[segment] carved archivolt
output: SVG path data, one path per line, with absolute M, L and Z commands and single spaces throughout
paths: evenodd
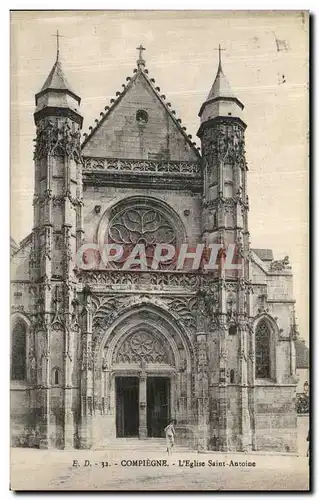
M 169 312 L 167 306 L 162 307 L 151 303 L 137 303 L 132 307 L 131 301 L 124 303 L 105 330 L 99 333 L 93 328 L 94 346 L 97 366 L 101 365 L 103 357 L 109 367 L 116 362 L 118 354 L 123 355 L 121 363 L 128 359 L 136 359 L 140 358 L 138 364 L 143 360 L 142 354 L 147 357 L 147 363 L 167 363 L 179 369 L 181 359 L 188 359 L 187 365 L 190 369 L 194 356 L 194 347 L 191 333 L 185 329 L 182 321 L 177 321 L 176 316 Z M 141 337 L 133 337 L 136 333 L 147 332 Z M 130 352 L 129 358 L 125 357 Z M 127 338 L 127 344 L 123 344 Z

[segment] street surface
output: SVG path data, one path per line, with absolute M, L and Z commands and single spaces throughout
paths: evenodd
M 132 442 L 106 450 L 80 450 L 60 451 L 13 448 L 11 452 L 11 490 L 123 490 L 233 490 L 305 490 L 309 489 L 308 472 L 308 459 L 304 456 L 275 455 L 269 454 L 225 454 L 220 452 L 200 453 L 178 449 L 169 457 L 159 444 L 155 443 L 152 452 L 152 443 L 146 442 L 144 449 Z M 236 466 L 236 462 L 247 462 L 254 465 Z M 140 465 L 135 465 L 134 461 L 141 460 Z M 152 466 L 153 460 L 157 461 L 157 466 Z

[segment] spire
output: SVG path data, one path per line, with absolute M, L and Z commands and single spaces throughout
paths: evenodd
M 206 99 L 200 108 L 199 115 L 202 123 L 214 118 L 226 116 L 227 117 L 231 116 L 237 118 L 241 118 L 241 111 L 243 110 L 244 106 L 238 98 L 234 94 L 222 68 L 222 53 L 225 49 L 221 48 L 220 44 L 217 50 L 218 50 L 218 67 L 216 76 L 214 82 Z
M 135 49 L 139 51 L 139 57 L 137 61 L 137 65 L 140 70 L 144 68 L 145 66 L 145 60 L 143 58 L 143 51 L 146 50 L 141 43 L 140 46 Z
M 219 48 L 214 50 L 218 50 L 218 60 L 219 58 L 217 73 L 212 87 L 209 93 L 206 101 L 217 98 L 235 98 L 235 97 L 228 81 L 223 71 L 222 66 L 222 61 L 221 52 L 227 50 L 220 47 L 222 46 L 219 43 Z
M 226 50 L 226 49 L 221 48 L 221 46 L 219 43 L 219 48 L 214 50 L 218 50 L 219 52 L 219 60 L 218 71 L 221 70 L 222 70 L 221 57 L 221 51 Z
M 218 98 L 236 98 L 227 79 L 222 69 L 221 62 L 220 60 L 217 73 L 212 87 L 208 95 L 207 100 Z
M 58 29 L 56 34 L 51 36 L 56 37 L 56 60 L 50 72 L 41 89 L 40 93 L 48 89 L 49 90 L 68 91 L 75 96 L 76 96 L 75 92 L 72 89 L 66 78 L 65 74 L 64 74 L 60 60 L 60 39 L 63 35 L 60 35 Z
M 60 59 L 60 50 L 59 41 L 61 36 L 58 31 L 55 35 L 56 39 L 56 59 L 53 66 L 40 91 L 35 95 L 36 107 L 35 118 L 41 110 L 42 113 L 46 109 L 54 110 L 68 109 L 73 113 L 80 114 L 78 109 L 81 99 L 74 91 L 70 85 L 63 71 Z
M 57 50 L 56 61 L 60 60 L 59 59 L 59 38 L 63 35 L 60 35 L 58 30 L 57 29 L 56 35 L 51 35 L 54 36 L 55 36 L 57 40 Z
M 57 55 L 57 59 L 54 64 L 50 72 L 41 89 L 41 92 L 47 89 L 58 90 L 68 90 L 74 93 L 71 88 L 67 80 L 63 71 L 61 63 L 58 59 L 58 53 Z

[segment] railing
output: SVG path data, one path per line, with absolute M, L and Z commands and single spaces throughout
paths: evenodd
M 181 174 L 201 176 L 201 171 L 200 162 L 172 161 L 165 160 L 161 161 L 134 159 L 101 158 L 84 157 L 83 160 L 84 164 L 82 168 L 86 171 L 101 171 L 124 172 L 134 172 L 157 173 Z

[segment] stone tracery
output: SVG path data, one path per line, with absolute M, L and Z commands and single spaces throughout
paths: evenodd
M 124 341 L 118 350 L 114 357 L 115 363 L 139 363 L 144 360 L 147 363 L 165 363 L 169 364 L 169 357 L 162 343 L 155 336 L 148 332 L 144 331 L 139 331 L 132 334 L 127 338 Z
M 112 220 L 109 227 L 109 237 L 111 241 L 115 243 L 134 244 L 142 243 L 148 246 L 149 245 L 165 243 L 174 245 L 176 241 L 175 231 L 170 222 L 164 215 L 157 210 L 152 208 L 143 208 L 139 209 L 129 208 L 123 212 L 116 215 Z

